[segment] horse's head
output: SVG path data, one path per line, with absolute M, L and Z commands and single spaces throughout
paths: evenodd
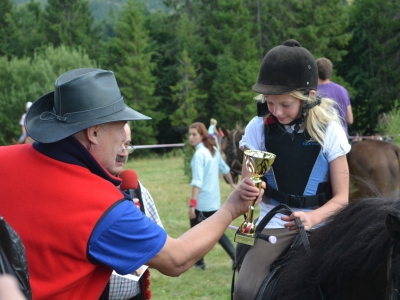
M 239 147 L 239 142 L 245 132 L 241 129 L 233 130 L 229 130 L 222 126 L 221 125 L 221 129 L 224 134 L 223 141 L 220 149 L 224 152 L 226 159 L 226 163 L 231 169 L 231 174 L 234 182 L 237 183 L 239 174 L 241 174 L 242 163 L 243 159 L 243 151 Z

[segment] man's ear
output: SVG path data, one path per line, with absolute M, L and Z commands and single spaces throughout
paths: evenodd
M 98 143 L 100 127 L 99 125 L 95 125 L 95 126 L 90 127 L 86 129 L 86 135 L 88 140 L 93 144 L 97 145 Z

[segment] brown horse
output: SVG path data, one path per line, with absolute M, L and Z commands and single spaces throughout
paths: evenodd
M 400 189 L 400 147 L 390 143 L 377 140 L 367 140 L 353 145 L 351 150 L 347 155 L 349 167 L 351 184 L 350 200 L 356 199 L 361 197 L 374 196 L 379 195 L 389 197 L 398 197 Z
M 243 158 L 244 156 L 243 151 L 239 147 L 239 143 L 244 133 L 244 129 L 229 130 L 222 126 L 221 125 L 221 129 L 224 134 L 223 140 L 221 146 L 221 150 L 225 154 L 225 158 L 226 162 L 231 169 L 231 173 L 234 183 L 237 183 L 239 175 L 241 175 Z

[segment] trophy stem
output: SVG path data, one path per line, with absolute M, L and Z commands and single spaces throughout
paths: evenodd
M 250 236 L 254 236 L 256 231 L 256 227 L 253 222 L 254 214 L 255 203 L 257 199 L 256 199 L 252 201 L 251 201 L 250 205 L 249 205 L 246 219 L 242 224 L 240 227 L 240 232 L 246 235 Z M 256 186 L 259 190 L 260 192 L 261 188 L 262 180 L 261 181 L 259 177 L 253 177 L 251 178 Z

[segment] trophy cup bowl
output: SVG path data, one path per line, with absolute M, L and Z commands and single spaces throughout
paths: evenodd
M 255 150 L 246 150 L 244 153 L 246 170 L 251 173 L 251 178 L 256 186 L 261 190 L 262 181 L 261 178 L 263 176 L 270 170 L 271 166 L 275 159 L 276 155 L 272 153 L 263 151 Z M 256 227 L 254 223 L 253 224 L 254 207 L 256 199 L 251 202 L 249 207 L 246 219 L 239 228 L 235 236 L 235 241 L 241 243 L 249 245 L 254 245 L 255 239 Z

